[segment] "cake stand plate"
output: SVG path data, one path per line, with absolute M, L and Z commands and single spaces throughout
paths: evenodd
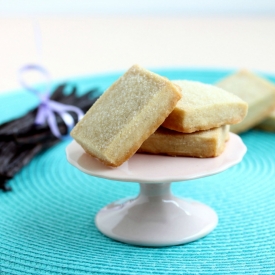
M 66 151 L 68 161 L 74 166 L 83 172 L 90 175 L 107 179 L 131 182 L 136 182 L 140 184 L 140 193 L 136 198 L 124 199 L 110 204 L 100 210 L 96 216 L 95 221 L 97 228 L 105 235 L 115 240 L 135 245 L 156 247 L 176 245 L 190 242 L 203 237 L 212 231 L 216 226 L 218 222 L 218 218 L 214 210 L 202 203 L 176 197 L 171 193 L 170 188 L 172 182 L 190 180 L 204 177 L 219 173 L 240 162 L 245 154 L 247 150 L 240 137 L 234 134 L 230 133 L 230 138 L 223 153 L 219 156 L 215 158 L 205 158 L 175 157 L 155 155 L 136 154 L 121 166 L 116 168 L 108 167 L 104 165 L 96 159 L 86 154 L 80 145 L 73 141 L 67 146 Z

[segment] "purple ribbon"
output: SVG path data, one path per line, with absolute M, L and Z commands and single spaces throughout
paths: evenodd
M 59 130 L 56 119 L 55 112 L 61 117 L 65 124 L 69 133 L 75 125 L 74 120 L 72 116 L 68 111 L 76 112 L 79 121 L 83 116 L 83 111 L 79 108 L 75 106 L 63 104 L 56 101 L 50 100 L 50 84 L 51 80 L 48 71 L 43 67 L 39 65 L 31 64 L 22 67 L 19 71 L 19 81 L 22 86 L 23 87 L 34 94 L 40 99 L 40 103 L 35 121 L 35 125 L 41 125 L 47 122 L 51 131 L 53 135 L 60 139 L 66 138 L 70 135 L 62 135 Z M 44 91 L 44 93 L 40 93 L 37 89 L 25 82 L 23 76 L 27 71 L 37 71 L 45 78 L 45 82 L 47 86 Z

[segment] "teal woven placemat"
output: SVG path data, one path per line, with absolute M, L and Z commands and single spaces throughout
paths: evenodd
M 65 148 L 69 141 L 65 141 L 39 155 L 9 182 L 14 191 L 6 193 L 0 192 L 0 274 L 68 274 L 239 274 L 275 274 L 275 134 L 251 130 L 241 136 L 249 150 L 241 163 L 219 174 L 207 178 L 173 184 L 172 189 L 175 194 L 200 201 L 215 209 L 219 217 L 219 223 L 216 229 L 206 237 L 195 242 L 184 245 L 162 248 L 146 248 L 131 246 L 111 240 L 97 231 L 94 222 L 95 214 L 106 204 L 124 197 L 133 196 L 138 193 L 138 185 L 134 183 L 118 182 L 95 178 L 82 173 L 68 163 L 65 154 Z M 0 96 L 0 123 L 22 114 L 37 103 L 36 99 L 25 92 L 20 91 Z M 158 72 L 172 79 L 183 78 L 213 83 L 230 72 L 224 71 L 175 69 L 177 70 L 159 70 Z M 71 80 L 83 91 L 96 86 L 104 90 L 121 74 L 94 76 Z M 270 80 L 275 81 L 271 75 Z

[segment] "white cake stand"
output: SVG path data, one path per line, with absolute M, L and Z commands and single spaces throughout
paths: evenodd
M 97 228 L 105 235 L 113 239 L 123 242 L 135 245 L 161 247 L 187 243 L 203 237 L 212 231 L 217 226 L 218 218 L 214 210 L 207 206 L 199 202 L 181 199 L 171 194 L 170 189 L 171 182 L 184 181 L 208 176 L 219 173 L 240 162 L 246 152 L 246 148 L 239 136 L 231 133 L 224 152 L 219 157 L 202 159 L 185 157 L 175 157 L 140 154 L 136 154 L 120 167 L 116 168 L 107 167 L 96 159 L 91 157 L 74 141 L 67 146 L 66 151 L 68 161 L 84 173 L 94 176 L 114 180 L 133 182 L 138 182 L 140 185 L 140 194 L 134 199 L 122 200 L 112 203 L 100 210 L 96 216 L 95 221 Z

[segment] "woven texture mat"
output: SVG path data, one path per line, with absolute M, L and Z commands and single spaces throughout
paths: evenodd
M 131 246 L 111 240 L 97 231 L 94 222 L 95 215 L 105 205 L 124 197 L 133 196 L 138 193 L 138 184 L 100 179 L 82 173 L 67 162 L 64 150 L 70 141 L 65 141 L 39 155 L 9 182 L 14 191 L 6 193 L 0 192 L 0 274 L 81 274 L 275 274 L 275 134 L 253 130 L 240 136 L 249 150 L 241 163 L 219 174 L 202 179 L 172 184 L 172 190 L 176 195 L 200 201 L 215 209 L 219 217 L 219 223 L 216 229 L 203 239 L 184 245 L 162 248 L 148 248 Z M 22 114 L 37 103 L 34 97 L 21 91 L 0 96 L 1 123 Z M 162 70 L 158 72 L 172 79 L 184 78 L 213 84 L 230 71 L 178 70 Z M 99 87 L 104 91 L 120 74 L 111 74 L 72 80 L 84 91 L 88 88 Z M 275 78 L 269 78 L 275 82 Z

